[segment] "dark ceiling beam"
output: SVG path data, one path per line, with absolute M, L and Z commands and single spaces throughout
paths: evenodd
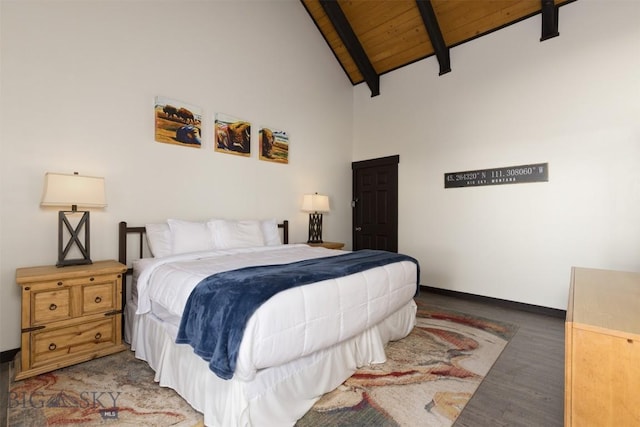
M 559 36 L 558 26 L 559 8 L 555 5 L 553 0 L 541 0 L 542 28 L 542 32 L 540 42 L 554 37 Z
M 449 49 L 446 45 L 436 16 L 432 4 L 430 0 L 416 0 L 417 5 L 433 47 L 440 66 L 439 76 L 451 71 Z
M 320 3 L 335 29 L 364 78 L 371 92 L 371 98 L 380 94 L 379 85 L 379 77 L 364 50 L 337 1 L 335 0 L 319 0 Z

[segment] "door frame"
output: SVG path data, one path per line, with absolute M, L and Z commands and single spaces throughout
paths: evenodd
M 393 236 L 392 236 L 395 241 L 395 250 L 397 253 L 398 247 L 398 205 L 399 201 L 398 176 L 399 155 L 393 155 L 384 157 L 352 162 L 352 239 L 353 249 L 356 250 L 356 244 L 357 240 L 356 231 L 356 206 L 357 202 L 356 197 L 357 193 L 356 184 L 356 176 L 357 170 L 362 169 L 383 166 L 395 166 L 396 177 L 395 175 L 396 186 L 394 198 L 392 201 L 394 208 L 392 212 L 390 212 L 390 216 L 395 224 L 395 231 Z

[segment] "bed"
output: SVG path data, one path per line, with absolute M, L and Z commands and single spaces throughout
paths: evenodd
M 119 224 L 119 261 L 129 266 L 125 282 L 124 335 L 136 357 L 147 362 L 156 374 L 155 379 L 160 385 L 174 389 L 195 409 L 203 414 L 206 426 L 290 426 L 303 416 L 323 394 L 333 390 L 362 366 L 386 361 L 384 347 L 389 341 L 404 338 L 415 326 L 416 306 L 413 299 L 418 290 L 419 266 L 412 258 L 400 255 L 381 263 L 377 261 L 387 254 L 351 252 L 288 243 L 288 222 L 212 220 L 205 222 L 169 220 L 165 223 L 131 227 L 125 221 Z M 240 297 L 239 305 L 246 305 L 255 288 L 271 289 L 272 271 L 298 270 L 304 264 L 310 273 L 308 284 L 289 286 L 258 303 L 239 333 L 229 333 L 215 345 L 226 349 L 228 376 L 213 366 L 222 359 L 215 350 L 207 359 L 196 354 L 201 349 L 192 341 L 181 339 L 191 331 L 202 331 L 203 340 L 209 341 L 214 335 L 200 323 L 189 328 L 190 319 L 201 319 L 200 315 L 190 315 L 198 298 L 194 297 L 206 281 L 242 273 L 244 278 L 255 269 L 260 274 L 242 289 L 232 285 L 233 292 L 248 292 Z M 350 266 L 346 275 L 317 278 L 317 273 L 331 271 L 331 263 Z M 234 347 L 228 345 L 227 335 L 235 337 Z M 171 253 L 171 247 L 181 249 Z

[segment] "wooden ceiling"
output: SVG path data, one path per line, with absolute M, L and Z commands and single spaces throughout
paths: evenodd
M 379 95 L 379 76 L 422 59 L 435 55 L 440 65 L 440 75 L 451 71 L 449 50 L 453 47 L 541 13 L 541 34 L 531 34 L 542 41 L 558 35 L 559 7 L 576 0 L 300 0 L 320 31 L 353 85 L 366 82 L 373 96 Z

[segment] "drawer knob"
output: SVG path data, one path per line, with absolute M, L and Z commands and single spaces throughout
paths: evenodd
M 55 343 L 51 343 L 48 348 L 49 348 L 50 351 L 54 351 L 57 347 Z
M 102 300 L 100 296 L 97 296 L 94 301 L 95 301 L 95 303 L 99 304 Z
M 96 340 L 100 340 L 102 336 L 100 332 L 98 332 L 97 334 L 96 332 L 95 338 Z
M 90 277 L 89 281 L 90 279 L 90 281 L 94 281 L 94 277 Z
M 53 311 L 57 309 L 57 305 L 53 303 L 49 306 L 49 310 Z
M 57 282 L 58 287 L 59 286 L 62 286 L 64 284 L 62 283 L 64 282 L 61 281 Z

